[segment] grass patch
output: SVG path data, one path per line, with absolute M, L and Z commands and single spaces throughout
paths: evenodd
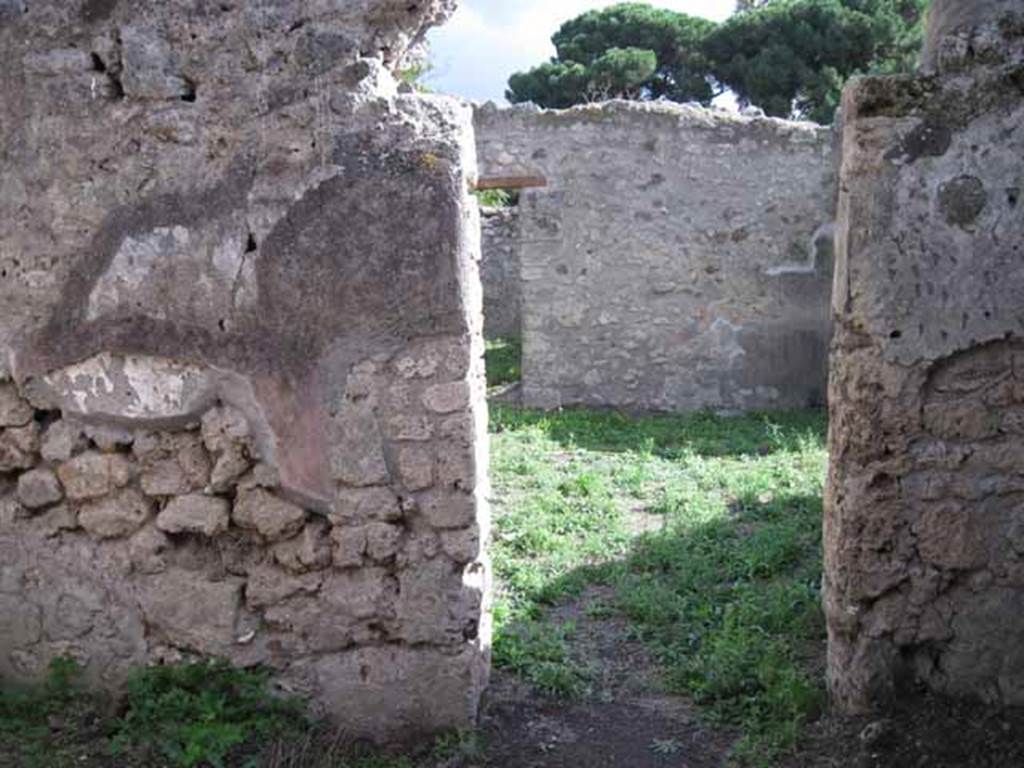
M 357 750 L 326 724 L 306 720 L 304 702 L 272 696 L 265 672 L 235 669 L 222 662 L 189 664 L 141 669 L 132 674 L 122 712 L 116 715 L 110 701 L 79 687 L 80 669 L 72 659 L 60 658 L 53 660 L 45 683 L 34 687 L 0 686 L 0 765 L 16 768 L 277 768 L 413 768 L 412 759 Z
M 43 685 L 31 687 L 0 687 L 0 753 L 24 768 L 57 768 L 74 765 L 74 759 L 68 749 L 83 739 L 93 738 L 97 732 L 92 714 L 93 701 L 79 689 L 80 670 L 76 662 L 69 658 L 56 658 L 51 663 Z
M 113 745 L 114 755 L 135 747 L 142 747 L 158 754 L 171 765 L 186 768 L 202 765 L 223 768 L 229 755 L 244 745 L 263 745 L 289 732 L 298 733 L 305 729 L 302 702 L 275 698 L 269 694 L 267 675 L 258 671 L 242 670 L 217 662 L 146 668 L 136 671 L 128 681 L 127 711 L 121 719 Z
M 628 618 L 635 632 L 655 650 L 671 687 L 701 703 L 710 718 L 740 726 L 744 734 L 738 758 L 749 764 L 765 765 L 794 742 L 802 724 L 818 714 L 824 694 L 815 671 L 801 660 L 819 652 L 825 628 L 819 605 L 821 500 L 825 470 L 825 415 L 815 411 L 723 418 L 711 414 L 634 418 L 615 413 L 573 411 L 545 414 L 497 406 L 492 409 L 492 472 L 496 502 L 494 560 L 497 579 L 495 661 L 556 695 L 575 695 L 586 686 L 585 674 L 570 661 L 571 634 L 545 620 L 545 609 L 595 583 L 611 587 L 616 598 L 603 608 Z M 634 523 L 640 516 L 661 518 L 657 532 Z
M 518 205 L 520 195 L 519 190 L 493 189 L 479 190 L 474 193 L 478 199 L 479 205 L 483 207 L 500 208 L 509 208 Z
M 521 340 L 514 337 L 510 337 L 486 341 L 485 362 L 487 383 L 488 387 L 502 386 L 519 381 L 521 377 L 521 359 L 522 353 Z

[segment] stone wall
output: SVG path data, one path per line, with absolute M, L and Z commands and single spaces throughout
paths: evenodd
M 922 682 L 934 690 L 1006 704 L 1024 704 L 1024 225 L 1021 196 L 1024 179 L 1024 19 L 1020 2 L 940 2 L 933 9 L 926 61 L 935 73 L 926 76 L 862 79 L 847 87 L 834 308 L 836 328 L 831 381 L 831 466 L 826 500 L 825 543 L 830 686 L 838 706 L 853 712 L 882 707 L 907 684 Z
M 452 10 L 448 0 L 410 4 L 391 0 L 144 4 L 103 0 L 0 0 L 0 162 L 0 626 L 0 676 L 32 680 L 59 653 L 79 657 L 91 682 L 116 690 L 133 665 L 210 656 L 271 668 L 282 690 L 306 696 L 354 737 L 402 739 L 471 723 L 487 673 L 486 448 L 476 205 L 467 192 L 475 171 L 469 110 L 443 99 L 398 94 L 389 71 L 430 25 Z
M 521 299 L 519 206 L 482 209 L 482 246 L 481 275 L 484 297 L 484 322 L 485 336 L 490 339 L 502 337 L 518 337 L 521 333 Z
M 548 188 L 524 192 L 521 203 L 523 319 L 523 398 L 526 405 L 547 408 L 578 404 L 648 410 L 739 409 L 778 408 L 821 404 L 825 397 L 834 184 L 833 135 L 829 128 L 672 105 L 614 102 L 558 112 L 521 107 L 504 110 L 489 105 L 478 109 L 475 120 L 482 177 L 544 176 Z

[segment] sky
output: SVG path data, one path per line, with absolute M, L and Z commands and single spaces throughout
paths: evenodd
M 615 0 L 460 0 L 459 8 L 448 23 L 430 33 L 431 59 L 434 69 L 426 79 L 428 86 L 434 90 L 476 100 L 502 101 L 508 77 L 514 72 L 527 69 L 551 58 L 556 53 L 549 39 L 563 22 L 588 10 L 615 4 Z M 735 0 L 651 0 L 651 4 L 719 21 L 729 16 L 735 6 Z

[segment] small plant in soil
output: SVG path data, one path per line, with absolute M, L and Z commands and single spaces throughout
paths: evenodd
M 300 701 L 275 698 L 269 691 L 267 674 L 258 671 L 237 669 L 220 662 L 146 668 L 134 672 L 128 683 L 127 708 L 121 720 L 113 745 L 115 754 L 131 747 L 147 747 L 174 766 L 188 768 L 203 765 L 222 768 L 232 751 L 247 743 L 265 743 L 289 731 L 299 732 L 306 726 Z
M 66 764 L 59 754 L 64 752 L 67 745 L 102 735 L 99 719 L 92 710 L 92 703 L 79 686 L 81 670 L 74 658 L 58 657 L 51 661 L 46 678 L 42 685 L 29 687 L 9 686 L 0 687 L 0 753 L 15 764 L 27 768 L 54 768 Z
M 579 411 L 540 413 L 492 406 L 492 475 L 495 492 L 495 534 L 492 552 L 497 578 L 494 661 L 552 695 L 578 696 L 587 694 L 587 668 L 575 652 L 573 633 L 552 619 L 553 611 L 593 584 L 604 589 L 601 617 L 614 615 L 624 622 L 624 633 L 641 639 L 655 655 L 667 687 L 701 705 L 708 721 L 740 726 L 742 734 L 734 759 L 749 765 L 768 765 L 793 746 L 804 725 L 819 714 L 824 698 L 819 669 L 824 643 L 824 623 L 819 606 L 821 502 L 826 462 L 824 413 L 816 411 L 724 417 L 707 414 L 635 418 L 616 413 Z

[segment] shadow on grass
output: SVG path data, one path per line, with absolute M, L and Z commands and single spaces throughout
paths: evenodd
M 549 437 L 569 449 L 576 448 L 605 452 L 647 452 L 660 458 L 675 459 L 690 453 L 703 457 L 764 456 L 775 452 L 796 450 L 808 436 L 822 433 L 828 420 L 825 409 L 756 413 L 739 416 L 720 416 L 710 412 L 680 415 L 633 416 L 619 412 L 569 409 L 548 413 L 492 403 L 491 410 L 492 432 L 498 432 L 532 426 L 541 430 Z
M 495 643 L 495 663 L 516 673 L 552 696 L 581 697 L 589 690 L 588 663 L 573 652 L 573 635 L 580 627 L 552 620 L 552 609 L 572 602 L 590 585 L 605 586 L 601 615 L 623 618 L 627 634 L 644 642 L 652 651 L 667 689 L 698 704 L 708 723 L 739 727 L 742 734 L 736 754 L 746 765 L 765 766 L 794 745 L 803 727 L 822 713 L 825 697 L 821 678 L 825 635 L 819 595 L 821 497 L 793 492 L 735 499 L 723 515 L 706 519 L 690 519 L 684 507 L 667 511 L 662 530 L 639 535 L 623 557 L 574 569 L 539 586 L 534 594 L 522 596 L 538 608 L 499 628 Z M 578 615 L 585 616 L 595 608 L 583 605 Z

